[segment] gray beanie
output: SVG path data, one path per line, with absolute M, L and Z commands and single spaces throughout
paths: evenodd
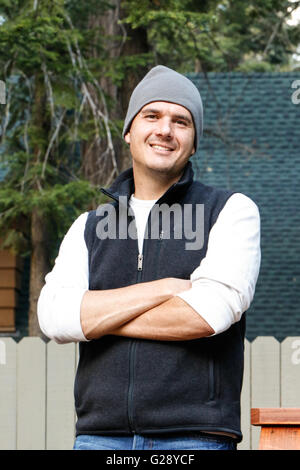
M 150 70 L 135 88 L 131 96 L 126 116 L 122 135 L 124 136 L 129 131 L 132 121 L 139 111 L 148 103 L 156 101 L 164 101 L 169 102 L 183 106 L 189 110 L 193 118 L 195 129 L 195 150 L 199 145 L 203 130 L 203 110 L 201 97 L 199 92 L 195 85 L 185 76 L 165 66 L 159 65 Z

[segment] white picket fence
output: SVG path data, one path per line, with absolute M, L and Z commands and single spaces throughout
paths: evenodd
M 76 417 L 74 407 L 73 388 L 78 356 L 78 345 L 74 344 L 59 345 L 52 341 L 47 344 L 39 338 L 25 337 L 18 344 L 11 338 L 0 337 L 0 449 L 21 449 L 25 450 L 56 449 L 72 449 L 74 441 L 74 433 Z M 253 342 L 245 341 L 245 368 L 241 407 L 242 411 L 242 431 L 245 439 L 238 445 L 239 450 L 257 449 L 260 429 L 250 425 L 250 409 L 258 407 L 300 407 L 300 337 L 289 337 L 280 343 L 274 337 L 258 337 Z

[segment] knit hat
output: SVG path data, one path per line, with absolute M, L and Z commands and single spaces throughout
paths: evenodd
M 122 136 L 124 137 L 129 130 L 132 122 L 137 113 L 148 103 L 156 101 L 162 101 L 169 102 L 183 106 L 189 110 L 193 118 L 195 129 L 195 150 L 199 145 L 203 130 L 203 110 L 201 97 L 199 92 L 195 85 L 185 76 L 165 66 L 159 65 L 150 70 L 135 88 L 131 96 L 124 124 Z

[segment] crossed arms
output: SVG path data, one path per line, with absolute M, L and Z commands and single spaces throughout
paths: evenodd
M 173 341 L 180 340 L 189 340 L 211 335 L 216 333 L 199 314 L 183 300 L 175 295 L 181 292 L 187 290 L 191 287 L 191 281 L 173 278 L 166 278 L 160 280 L 138 284 L 118 289 L 99 291 L 87 291 L 83 297 L 80 316 L 83 333 L 87 339 L 95 339 L 108 334 L 148 339 Z

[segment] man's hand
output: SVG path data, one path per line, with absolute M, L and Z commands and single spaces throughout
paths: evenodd
M 107 290 L 102 290 L 88 291 L 84 294 L 81 306 L 81 324 L 84 336 L 88 339 L 95 339 L 108 334 L 134 319 L 145 312 L 171 299 L 179 293 L 189 289 L 192 283 L 188 280 L 173 278 L 165 278 L 160 280 L 137 284 L 122 288 Z

